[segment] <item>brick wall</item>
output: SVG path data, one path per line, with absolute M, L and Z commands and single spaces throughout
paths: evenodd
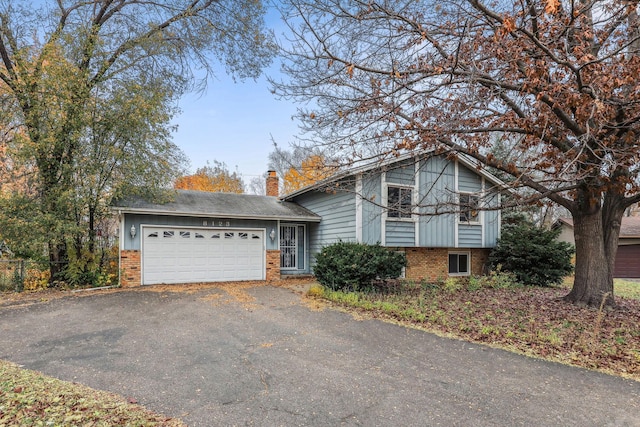
M 448 248 L 425 248 L 419 247 L 417 248 L 406 248 L 405 252 L 407 259 L 407 265 L 405 277 L 408 279 L 433 281 L 446 278 L 448 273 Z
M 405 277 L 409 279 L 418 280 L 424 279 L 428 281 L 434 281 L 448 278 L 448 256 L 450 249 L 447 248 L 419 248 L 405 248 L 405 252 L 408 262 Z M 480 275 L 486 273 L 485 265 L 487 261 L 490 249 L 471 249 L 471 273 L 475 275 Z M 453 251 L 467 251 L 464 249 L 451 249 Z
M 280 270 L 280 250 L 266 250 L 266 281 L 277 281 L 281 279 Z
M 121 263 L 120 267 L 121 271 L 120 283 L 122 287 L 132 287 L 141 286 L 141 266 L 140 251 L 134 250 L 121 250 L 120 255 Z
M 471 249 L 471 270 L 472 274 L 477 275 L 483 275 L 488 273 L 487 264 L 488 259 L 491 249 Z

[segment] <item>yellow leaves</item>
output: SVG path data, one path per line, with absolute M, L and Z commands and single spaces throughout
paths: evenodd
M 284 183 L 284 193 L 290 193 L 301 188 L 315 183 L 329 177 L 331 175 L 332 169 L 325 164 L 324 156 L 320 155 L 312 155 L 303 161 L 300 168 L 291 167 L 283 177 Z
M 545 9 L 545 13 L 549 14 L 553 14 L 557 13 L 560 7 L 560 1 L 558 0 L 546 0 Z
M 244 193 L 244 186 L 241 178 L 235 173 L 229 173 L 224 166 L 224 164 L 220 165 L 214 167 L 206 166 L 197 170 L 195 174 L 179 177 L 174 184 L 175 189 L 191 190 L 213 192 L 236 193 Z

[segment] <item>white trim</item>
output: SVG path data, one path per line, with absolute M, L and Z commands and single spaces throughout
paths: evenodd
M 460 202 L 459 198 L 458 181 L 458 171 L 459 173 L 458 164 L 458 159 L 456 158 L 454 162 L 454 182 L 455 196 L 454 194 L 456 205 L 459 209 Z M 457 248 L 459 247 L 459 219 L 460 215 L 459 212 L 455 214 L 454 221 L 454 247 Z
M 457 250 L 455 251 L 448 251 L 447 258 L 447 270 L 448 276 L 455 277 L 465 277 L 471 275 L 471 250 L 466 251 L 462 250 Z M 449 255 L 467 255 L 467 273 L 449 273 Z
M 500 208 L 498 211 L 498 227 L 497 238 L 498 240 L 501 236 L 501 215 L 502 211 Z M 498 200 L 498 205 L 496 206 L 500 207 L 501 205 L 501 194 L 499 191 L 497 194 Z
M 380 238 L 381 246 L 386 246 L 386 223 L 387 213 L 386 209 L 388 196 L 386 186 L 386 172 L 382 171 L 380 175 L 381 202 L 382 211 L 380 216 L 381 226 L 380 225 L 381 234 Z
M 415 185 L 400 184 L 394 183 L 390 183 L 385 181 L 382 188 L 383 194 L 383 203 L 384 215 L 385 219 L 390 221 L 407 222 L 416 222 L 418 215 L 415 214 L 413 208 L 416 203 L 416 190 Z M 411 216 L 409 217 L 388 217 L 388 191 L 389 187 L 394 188 L 404 189 L 408 189 L 412 191 L 412 195 L 411 200 L 412 205 Z
M 248 215 L 219 212 L 203 212 L 175 211 L 168 211 L 152 209 L 142 209 L 123 207 L 114 207 L 123 213 L 130 214 L 148 214 L 168 216 L 184 216 L 189 217 L 212 218 L 235 219 L 273 220 L 293 221 L 320 222 L 321 218 L 317 216 L 300 216 L 292 217 L 277 215 Z
M 485 226 L 484 209 L 480 209 L 479 216 L 480 223 L 481 229 L 481 245 L 483 248 L 486 247 L 485 242 L 486 241 L 485 236 L 485 230 L 486 230 Z M 484 201 L 486 196 L 485 189 L 485 178 L 481 176 L 481 191 L 480 202 Z
M 118 211 L 119 218 L 120 222 L 119 239 L 119 245 L 120 249 L 118 252 L 118 284 L 122 286 L 122 251 L 125 250 L 124 247 L 125 244 L 124 239 L 125 216 L 122 212 Z
M 266 240 L 268 238 L 267 228 L 261 227 L 213 227 L 191 226 L 148 224 L 140 224 L 139 230 L 138 234 L 140 238 L 140 284 L 145 286 L 144 275 L 145 270 L 144 265 L 144 241 L 145 229 L 160 229 L 165 228 L 198 230 L 209 231 L 245 231 L 249 230 L 262 231 L 263 239 L 262 273 L 262 278 L 257 280 L 266 280 L 266 273 L 267 261 L 266 256 L 267 252 L 266 245 Z
M 363 189 L 362 174 L 358 174 L 356 177 L 355 187 L 356 199 L 356 216 L 355 220 L 356 232 L 356 242 L 363 243 L 363 200 L 362 195 Z
M 306 247 L 308 238 L 307 237 L 307 225 L 303 223 L 287 223 L 283 224 L 279 224 L 277 234 L 279 239 L 281 227 L 295 227 L 296 239 L 296 252 L 300 246 L 299 243 L 299 227 L 303 227 L 304 244 L 303 249 L 303 257 L 305 268 L 299 268 L 299 259 L 297 251 L 296 254 L 296 267 L 283 267 L 281 262 L 280 265 L 280 270 L 289 272 L 294 271 L 302 271 L 307 270 L 308 256 Z M 281 247 L 278 240 L 278 249 L 280 252 L 280 262 L 282 259 L 282 252 Z
M 474 196 L 478 198 L 478 205 L 482 199 L 482 195 L 476 192 L 460 191 L 457 193 L 458 203 L 458 207 L 460 211 L 457 214 L 457 221 L 459 224 L 472 225 L 478 225 L 482 226 L 483 221 L 482 210 L 479 205 L 478 208 L 478 213 L 477 220 L 473 221 L 464 221 L 460 220 L 460 215 L 462 212 L 460 204 L 460 196 L 465 195 Z
M 420 244 L 420 218 L 421 218 L 419 210 L 420 193 L 420 164 L 421 160 L 419 158 L 414 164 L 414 185 L 413 204 L 417 210 L 416 215 L 415 225 L 414 232 L 414 246 L 419 248 Z

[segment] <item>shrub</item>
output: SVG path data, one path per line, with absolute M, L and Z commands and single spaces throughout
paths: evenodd
M 514 273 L 518 282 L 526 285 L 547 286 L 561 282 L 563 278 L 573 271 L 571 260 L 574 250 L 573 246 L 569 243 L 557 241 L 560 230 L 547 230 L 536 227 L 521 216 L 511 223 L 506 222 L 501 231 L 502 235 L 489 258 L 489 262 L 494 269 L 500 265 L 503 271 Z
M 381 280 L 398 278 L 402 272 L 402 268 L 406 266 L 406 258 L 404 254 L 391 251 L 379 245 L 369 245 L 358 243 L 341 241 L 323 248 L 317 256 L 314 271 L 316 278 L 322 285 L 334 290 L 350 289 L 356 291 L 370 288 L 373 280 L 379 279 Z

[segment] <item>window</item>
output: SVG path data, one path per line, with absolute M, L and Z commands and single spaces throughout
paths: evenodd
M 174 231 L 163 231 L 163 237 L 166 238 L 173 238 L 174 236 Z
M 469 275 L 470 271 L 469 265 L 470 257 L 469 252 L 462 252 L 460 253 L 449 253 L 448 269 L 449 275 Z
M 392 218 L 412 218 L 412 189 L 410 188 L 389 186 L 387 190 L 387 206 L 388 208 L 387 217 Z
M 479 198 L 477 195 L 469 194 L 459 194 L 459 207 L 460 211 L 459 222 L 479 222 Z
M 240 239 L 248 239 L 248 233 L 243 232 L 239 232 L 238 234 Z
M 212 234 L 211 238 L 215 239 L 219 239 L 221 238 L 221 234 L 218 232 Z
M 157 238 L 158 236 L 158 232 L 154 232 L 150 233 L 147 237 L 150 238 Z
M 180 231 L 180 237 L 183 238 L 189 238 L 191 237 L 191 233 L 188 231 Z
M 195 238 L 198 239 L 204 238 L 204 235 L 200 233 L 196 232 L 193 234 L 195 234 Z
M 225 232 L 224 234 L 224 238 L 226 239 L 230 239 L 234 238 L 235 234 L 236 233 L 230 232 Z

